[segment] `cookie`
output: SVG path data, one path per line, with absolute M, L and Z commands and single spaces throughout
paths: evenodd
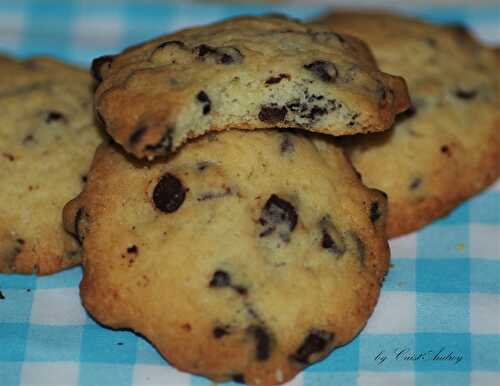
M 101 135 L 93 124 L 91 78 L 84 70 L 47 58 L 35 58 L 25 61 L 17 61 L 4 57 L 0 57 L 0 259 L 0 273 L 49 274 L 77 264 L 80 260 L 80 248 L 71 236 L 67 235 L 62 226 L 62 209 L 65 203 L 81 191 L 95 149 L 101 139 Z
M 240 17 L 211 25 L 179 31 L 130 48 L 118 55 L 98 58 L 93 63 L 93 74 L 100 83 L 96 93 L 96 109 L 106 126 L 108 133 L 129 152 L 140 158 L 169 154 L 187 140 L 208 132 L 235 128 L 251 130 L 276 127 L 287 128 L 292 127 L 336 135 L 386 130 L 392 124 L 396 113 L 406 109 L 409 103 L 406 86 L 402 79 L 382 73 L 377 68 L 367 47 L 359 40 L 322 29 L 312 28 L 283 17 Z
M 84 277 L 80 287 L 84 307 L 100 322 L 113 328 L 130 328 L 144 336 L 177 368 L 221 381 L 233 380 L 255 385 L 273 385 L 286 382 L 306 366 L 323 358 L 334 348 L 351 340 L 364 326 L 376 303 L 381 283 L 388 266 L 389 253 L 384 233 L 386 199 L 381 193 L 364 187 L 338 147 L 324 139 L 309 139 L 294 133 L 262 130 L 252 131 L 230 130 L 191 141 L 169 159 L 150 163 L 134 160 L 120 149 L 107 146 L 99 147 L 84 192 L 64 208 L 64 222 L 67 230 L 74 233 L 83 244 Z
M 407 82 L 413 105 L 406 113 L 400 115 L 393 130 L 387 132 L 355 137 L 349 141 L 348 147 L 353 164 L 361 174 L 366 185 L 382 190 L 389 195 L 388 237 L 392 237 L 413 231 L 446 214 L 464 200 L 482 190 L 496 180 L 500 174 L 500 52 L 478 43 L 463 27 L 434 25 L 407 17 L 381 13 L 358 13 L 338 12 L 325 17 L 322 24 L 362 38 L 370 45 L 382 70 L 403 76 Z

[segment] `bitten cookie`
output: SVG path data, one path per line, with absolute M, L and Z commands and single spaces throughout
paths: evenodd
M 84 277 L 80 287 L 84 306 L 99 322 L 114 328 L 130 328 L 147 337 L 175 367 L 219 381 L 233 380 L 254 385 L 276 385 L 291 379 L 304 367 L 321 359 L 335 347 L 350 341 L 364 326 L 376 303 L 381 283 L 388 266 L 389 252 L 384 235 L 385 197 L 379 192 L 365 188 L 337 146 L 323 139 L 312 140 L 288 132 L 231 130 L 220 134 L 211 134 L 189 143 L 167 161 L 148 163 L 129 159 L 122 151 L 110 146 L 99 147 L 84 192 L 64 208 L 65 229 L 74 233 L 83 244 Z
M 25 61 L 17 61 L 4 57 L 0 58 L 0 272 L 49 274 L 80 263 L 80 249 L 73 239 L 64 230 L 62 224 L 62 208 L 66 202 L 80 192 L 95 149 L 102 137 L 93 124 L 91 78 L 84 70 L 47 58 L 36 58 Z
M 322 24 L 364 39 L 371 47 L 382 70 L 403 76 L 407 82 L 414 106 L 399 117 L 393 130 L 366 136 L 355 136 L 349 146 L 350 156 L 355 167 L 361 173 L 364 183 L 388 193 L 389 200 L 388 236 L 392 237 L 413 231 L 444 215 L 465 199 L 477 193 L 496 180 L 500 174 L 500 56 L 498 52 L 477 42 L 463 27 L 433 25 L 406 17 L 381 13 L 342 13 L 333 13 L 322 20 Z
M 96 91 L 96 109 L 106 125 L 108 133 L 129 152 L 138 157 L 153 157 L 170 153 L 186 141 L 207 132 L 235 128 L 250 130 L 275 127 L 292 127 L 335 135 L 361 133 L 384 130 L 392 125 L 395 114 L 406 109 L 409 104 L 406 86 L 402 79 L 379 72 L 367 47 L 359 40 L 322 29 L 312 28 L 286 17 L 242 17 L 207 26 L 183 30 L 128 49 L 116 56 L 109 56 L 96 59 L 93 64 L 95 78 L 102 82 Z

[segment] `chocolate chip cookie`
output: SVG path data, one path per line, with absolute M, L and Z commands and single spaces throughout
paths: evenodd
M 389 196 L 388 236 L 392 237 L 415 230 L 444 215 L 465 199 L 477 193 L 495 181 L 500 174 L 500 52 L 480 44 L 463 27 L 434 25 L 406 17 L 382 13 L 356 13 L 342 12 L 329 15 L 320 21 L 323 25 L 362 38 L 370 45 L 382 70 L 403 76 L 407 82 L 413 103 L 412 107 L 399 117 L 393 131 L 354 137 L 348 145 L 352 161 L 367 185 L 385 191 Z
M 128 151 L 138 157 L 153 157 L 170 153 L 186 141 L 207 132 L 237 128 L 250 130 L 275 127 L 292 127 L 335 135 L 360 133 L 385 130 L 392 125 L 395 114 L 406 109 L 409 103 L 405 82 L 400 78 L 379 72 L 367 47 L 359 40 L 320 28 L 313 28 L 284 17 L 269 16 L 265 17 L 241 17 L 206 26 L 179 31 L 130 48 L 118 55 L 98 58 L 93 63 L 94 77 L 101 83 L 96 92 L 96 108 L 110 135 Z
M 66 206 L 64 212 L 65 227 L 83 243 L 84 277 L 80 287 L 84 306 L 100 323 L 115 328 L 130 328 L 147 337 L 170 362 L 179 369 L 202 375 L 217 381 L 233 381 L 257 385 L 275 385 L 288 381 L 304 368 L 326 356 L 332 349 L 349 341 L 362 329 L 373 310 L 388 263 L 389 253 L 384 234 L 386 199 L 382 193 L 364 187 L 338 147 L 328 139 L 307 137 L 292 132 L 231 130 L 223 133 L 213 133 L 190 142 L 167 160 L 139 161 L 125 154 L 122 149 L 107 144 L 99 148 L 83 193 Z
M 62 209 L 65 203 L 81 191 L 95 149 L 101 139 L 101 135 L 93 124 L 91 78 L 84 70 L 47 58 L 35 58 L 25 61 L 17 61 L 4 57 L 0 57 L 0 237 L 0 273 L 31 273 L 44 274 L 53 273 L 76 264 L 80 261 L 80 249 L 72 237 L 67 235 L 62 226 Z

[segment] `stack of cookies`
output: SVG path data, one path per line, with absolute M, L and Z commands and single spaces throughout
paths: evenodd
M 19 63 L 6 58 L 0 64 L 10 72 L 0 80 L 1 98 L 7 101 L 1 124 L 3 163 L 10 167 L 2 178 L 1 209 L 0 271 L 47 274 L 83 262 L 84 277 L 80 287 L 83 305 L 98 322 L 113 328 L 130 328 L 146 337 L 176 368 L 220 381 L 233 381 L 254 385 L 280 385 L 358 334 L 374 309 L 389 262 L 388 237 L 418 228 L 497 179 L 499 171 L 498 103 L 499 97 L 498 56 L 458 31 L 393 16 L 341 14 L 308 25 L 279 16 L 237 18 L 208 26 L 180 31 L 128 49 L 118 55 L 95 59 L 92 68 L 95 86 L 84 72 L 44 58 Z M 331 27 L 367 38 L 384 70 L 408 77 L 413 106 L 403 78 L 380 71 L 370 49 L 357 38 L 331 31 Z M 105 137 L 93 123 L 90 109 L 94 88 L 96 117 L 109 136 L 98 148 L 87 172 L 95 144 Z M 452 53 L 457 59 L 452 72 L 439 61 Z M 64 232 L 59 219 L 62 206 L 84 186 L 82 193 L 63 207 Z M 452 196 L 448 182 L 456 178 L 461 190 Z M 458 70 L 470 65 L 468 76 L 458 77 Z M 25 160 L 38 156 L 36 170 Z M 409 67 L 409 52 L 419 64 Z

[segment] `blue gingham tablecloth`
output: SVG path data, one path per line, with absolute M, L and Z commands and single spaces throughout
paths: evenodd
M 289 384 L 295 386 L 469 386 L 500 386 L 500 182 L 494 187 L 463 204 L 447 217 L 416 233 L 392 241 L 392 266 L 385 282 L 379 303 L 366 328 L 353 342 L 337 350 L 322 362 L 310 367 Z M 95 323 L 80 305 L 78 286 L 82 273 L 80 267 L 48 277 L 0 275 L 0 386 L 153 386 L 209 386 L 211 381 L 179 372 L 168 365 L 148 342 L 128 331 L 111 331 Z M 212 6 L 181 3 L 98 2 L 16 1 L 0 1 L 0 51 L 23 57 L 36 54 L 50 54 L 87 67 L 93 57 L 115 52 L 129 45 L 184 26 L 206 23 L 238 14 L 257 14 L 267 12 L 283 12 L 295 17 L 309 18 L 321 12 L 323 6 L 301 5 L 224 5 Z M 500 42 L 500 7 L 472 8 L 400 8 L 400 10 L 425 17 L 434 21 L 463 22 L 488 42 Z

